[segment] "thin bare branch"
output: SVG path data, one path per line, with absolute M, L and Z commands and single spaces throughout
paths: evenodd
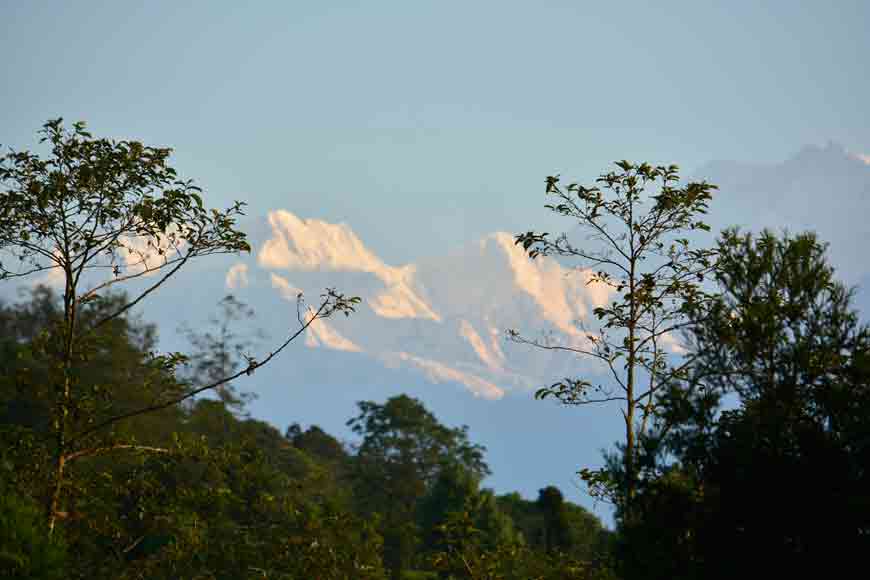
M 546 344 L 534 339 L 527 339 L 518 334 L 514 335 L 509 335 L 510 340 L 519 344 L 529 345 L 543 350 L 560 351 L 565 351 L 592 357 L 607 361 L 607 357 L 596 352 L 576 347 L 571 347 L 563 345 L 554 345 Z
M 128 303 L 113 313 L 100 320 L 89 329 L 92 331 L 112 320 L 117 318 L 146 298 L 146 297 L 160 286 L 169 278 L 177 272 L 192 256 L 192 251 L 189 251 L 184 258 L 178 261 L 177 265 L 173 268 L 159 280 L 140 294 L 137 298 Z
M 167 260 L 156 267 L 147 267 L 142 271 L 132 274 L 127 274 L 122 276 L 118 276 L 101 283 L 85 292 L 79 298 L 79 302 L 84 301 L 99 291 L 109 287 L 113 285 L 131 280 L 157 272 L 167 267 L 184 260 L 184 256 Z M 112 268 L 112 264 L 99 267 Z M 97 267 L 92 265 L 90 268 Z
M 142 415 L 171 407 L 181 403 L 204 392 L 211 390 L 228 383 L 244 375 L 250 375 L 257 369 L 267 364 L 308 328 L 316 320 L 330 315 L 334 312 L 332 299 L 328 296 L 309 319 L 295 332 L 290 335 L 276 350 L 272 352 L 263 360 L 259 362 L 251 360 L 247 367 L 233 374 L 192 390 L 180 396 L 115 416 L 102 421 L 82 431 L 69 439 L 70 444 L 118 422 Z
M 605 403 L 615 401 L 627 401 L 627 397 L 617 396 L 613 397 L 609 397 L 596 399 L 585 399 L 572 404 L 579 406 L 589 404 L 594 404 Z
M 171 452 L 169 449 L 155 447 L 131 444 L 115 444 L 107 446 L 88 448 L 64 455 L 64 461 L 68 463 L 80 458 L 104 454 L 122 450 L 128 450 L 141 452 L 167 454 Z
M 19 272 L 15 273 L 7 271 L 0 273 L 0 280 L 12 279 L 20 277 L 25 277 L 39 272 L 53 270 L 61 267 L 56 264 L 51 266 L 39 266 L 25 272 Z

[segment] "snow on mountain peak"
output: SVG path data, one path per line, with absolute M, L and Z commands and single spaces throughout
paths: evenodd
M 421 318 L 439 321 L 441 316 L 415 292 L 414 266 L 393 267 L 386 264 L 366 247 L 349 226 L 312 219 L 301 219 L 287 210 L 276 210 L 269 213 L 268 218 L 272 236 L 262 245 L 257 258 L 258 264 L 265 269 L 310 272 L 359 272 L 371 274 L 377 281 L 378 291 L 366 297 L 367 305 L 382 318 Z
M 402 368 L 419 373 L 434 383 L 460 383 L 477 396 L 499 399 L 508 389 L 528 389 L 551 380 L 555 375 L 576 373 L 577 358 L 510 344 L 503 339 L 505 330 L 517 327 L 532 336 L 542 332 L 558 337 L 564 345 L 581 346 L 586 339 L 575 323 L 588 317 L 591 309 L 608 301 L 608 289 L 589 283 L 589 272 L 565 268 L 549 257 L 531 261 L 509 233 L 497 232 L 444 256 L 401 266 L 388 265 L 366 246 L 348 225 L 300 218 L 283 209 L 268 213 L 269 235 L 256 256 L 257 272 L 236 266 L 227 274 L 227 284 L 250 291 L 258 285 L 286 301 L 296 302 L 300 294 L 317 295 L 325 287 L 335 287 L 363 299 L 355 315 L 312 324 L 305 341 L 308 347 L 365 354 L 389 368 Z
M 272 229 L 273 237 L 264 243 L 258 255 L 258 263 L 265 268 L 309 271 L 323 269 L 341 271 L 363 271 L 381 274 L 390 270 L 373 254 L 367 249 L 351 229 L 345 224 L 335 224 L 313 219 L 301 219 L 287 210 L 276 210 L 269 213 L 268 221 Z
M 382 360 L 388 366 L 410 365 L 423 373 L 432 383 L 453 382 L 464 384 L 473 395 L 489 399 L 498 399 L 503 397 L 505 393 L 503 389 L 489 381 L 472 374 L 464 373 L 437 361 L 414 355 L 407 352 L 389 352 L 382 356 Z
M 388 285 L 383 291 L 368 301 L 368 305 L 380 316 L 384 318 L 420 318 L 441 321 L 440 315 L 435 312 L 431 306 L 414 291 L 413 287 L 415 283 L 413 277 L 416 270 L 415 266 L 407 266 L 403 268 L 394 270 L 398 275 L 393 283 Z
M 515 244 L 512 235 L 502 232 L 497 232 L 481 243 L 491 240 L 505 253 L 512 271 L 515 285 L 535 299 L 545 317 L 555 325 L 560 331 L 570 335 L 579 335 L 575 321 L 585 318 L 589 312 L 588 306 L 597 307 L 606 304 L 610 295 L 610 290 L 606 285 L 590 282 L 592 272 L 587 270 L 572 270 L 564 268 L 552 258 L 546 257 L 531 260 L 523 249 Z
M 318 347 L 320 346 L 334 350 L 353 352 L 361 352 L 364 350 L 353 342 L 342 335 L 326 321 L 322 319 L 318 319 L 313 321 L 309 327 L 309 331 L 306 337 L 305 344 L 309 347 Z
M 471 323 L 464 319 L 460 321 L 460 335 L 466 339 L 482 362 L 492 371 L 498 373 L 504 372 L 504 355 L 501 349 L 491 349 L 476 331 Z

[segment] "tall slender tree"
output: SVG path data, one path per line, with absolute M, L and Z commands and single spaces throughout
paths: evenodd
M 636 449 L 638 437 L 647 431 L 657 414 L 657 394 L 687 370 L 688 361 L 671 364 L 668 353 L 677 350 L 673 336 L 689 323 L 690 315 L 706 297 L 700 285 L 713 266 L 714 250 L 692 248 L 685 233 L 710 230 L 701 219 L 716 187 L 703 181 L 679 185 L 678 167 L 616 162 L 616 170 L 601 175 L 593 188 L 574 183 L 562 187 L 559 176 L 547 177 L 546 195 L 554 200 L 544 207 L 575 222 L 588 235 L 584 244 L 574 244 L 565 233 L 558 236 L 530 231 L 516 236 L 516 243 L 522 245 L 532 259 L 545 255 L 580 260 L 578 265 L 587 275 L 587 284 L 603 285 L 616 298 L 609 304 L 594 308 L 598 328 L 580 325 L 586 339 L 581 343 L 561 343 L 525 337 L 515 330 L 507 331 L 510 339 L 536 347 L 573 353 L 600 361 L 610 371 L 609 384 L 594 383 L 587 378 L 566 378 L 536 392 L 538 398 L 554 397 L 567 405 L 619 403 L 624 425 L 625 479 L 617 493 L 622 509 L 629 511 L 637 481 Z M 601 486 L 614 492 L 603 471 L 583 470 L 580 475 L 594 488 Z M 656 194 L 647 191 L 657 187 Z

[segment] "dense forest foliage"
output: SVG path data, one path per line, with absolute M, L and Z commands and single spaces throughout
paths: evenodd
M 170 151 L 91 137 L 80 123 L 67 130 L 58 119 L 45 125 L 41 135 L 52 151 L 46 159 L 26 151 L 0 156 L 0 282 L 48 271 L 61 273 L 63 293 L 36 284 L 22 301 L 0 305 L 0 572 L 10 578 L 391 579 L 733 578 L 741 575 L 815 577 L 861 565 L 870 544 L 870 332 L 852 305 L 853 291 L 839 282 L 816 235 L 722 232 L 715 247 L 695 250 L 681 232 L 710 229 L 700 220 L 715 187 L 702 182 L 679 186 L 676 168 L 620 162 L 592 188 L 547 180 L 550 209 L 593 229 L 612 249 L 594 252 L 533 231 L 516 237 L 529 253 L 587 258 L 602 267 L 592 281 L 610 286 L 617 299 L 594 310 L 601 328 L 587 336 L 592 347 L 574 354 L 597 357 L 611 370 L 616 390 L 583 377 L 567 378 L 537 392 L 565 404 L 618 403 L 626 435 L 607 456 L 605 469 L 579 471 L 594 496 L 614 502 L 617 527 L 613 532 L 550 485 L 533 500 L 480 487 L 490 468 L 469 427 L 444 426 L 420 401 L 406 396 L 360 403 L 347 423 L 357 439 L 350 445 L 299 417 L 285 432 L 245 414 L 247 397 L 236 381 L 266 364 L 319 317 L 352 313 L 360 300 L 327 288 L 320 305 L 300 312 L 298 329 L 262 361 L 248 356 L 234 325 L 249 309 L 231 296 L 221 302 L 214 328 L 189 332 L 191 352 L 157 354 L 157 328 L 131 315 L 133 307 L 192 259 L 251 249 L 234 224 L 242 205 L 207 211 L 197 188 L 166 164 Z M 127 296 L 123 283 L 152 275 L 139 295 Z M 661 347 L 678 332 L 683 339 L 679 352 Z M 111 273 L 107 281 L 87 286 L 93 273 Z M 646 196 L 646 185 L 660 183 L 659 196 Z M 513 332 L 510 339 L 550 348 Z M 572 453 L 556 443 L 546 453 Z M 625 232 L 610 235 L 614 223 Z
M 443 426 L 418 400 L 400 395 L 384 402 L 360 401 L 359 414 L 348 421 L 360 440 L 351 447 L 316 426 L 291 425 L 285 432 L 245 415 L 241 394 L 228 384 L 220 397 L 202 398 L 127 421 L 93 442 L 107 453 L 73 462 L 69 469 L 74 485 L 67 491 L 59 534 L 46 541 L 44 507 L 49 479 L 51 396 L 44 387 L 51 328 L 61 316 L 58 296 L 46 287 L 37 287 L 27 301 L 0 308 L 2 462 L 0 468 L 2 491 L 3 565 L 21 568 L 21 577 L 64 578 L 346 578 L 424 577 L 463 566 L 462 557 L 475 566 L 495 566 L 519 577 L 564 577 L 568 570 L 599 558 L 612 545 L 612 534 L 589 512 L 564 500 L 556 487 L 544 488 L 535 502 L 513 493 L 501 496 L 479 486 L 488 471 L 483 448 L 471 442 L 467 429 Z M 156 328 L 125 316 L 104 327 L 96 341 L 101 347 L 75 368 L 81 383 L 99 394 L 91 408 L 77 410 L 87 423 L 146 403 L 183 378 L 153 367 L 150 359 L 156 340 Z M 238 365 L 218 343 L 199 340 L 215 350 L 196 353 L 196 372 L 208 374 L 211 365 Z M 92 302 L 81 313 L 85 319 L 100 317 L 121 299 Z M 135 441 L 140 450 L 110 449 L 116 440 Z M 499 561 L 484 561 L 497 552 Z

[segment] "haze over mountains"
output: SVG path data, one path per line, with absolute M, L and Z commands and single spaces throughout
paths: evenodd
M 758 164 L 746 162 L 722 161 L 708 163 L 695 172 L 695 176 L 706 179 L 720 188 L 710 209 L 709 220 L 718 229 L 735 225 L 755 231 L 765 227 L 776 229 L 787 228 L 792 232 L 814 229 L 822 240 L 830 243 L 829 254 L 841 279 L 853 284 L 866 280 L 870 269 L 867 253 L 870 242 L 870 155 L 848 152 L 839 144 L 829 143 L 824 146 L 805 146 L 798 152 L 779 164 Z
M 601 465 L 601 451 L 619 437 L 619 420 L 614 408 L 567 408 L 532 400 L 531 390 L 567 376 L 597 376 L 603 369 L 569 354 L 543 351 L 505 341 L 504 330 L 514 327 L 530 337 L 548 333 L 563 344 L 582 345 L 584 338 L 575 321 L 590 321 L 592 308 L 609 298 L 603 289 L 586 284 L 587 275 L 550 259 L 529 260 L 513 242 L 512 232 L 496 232 L 445 253 L 404 264 L 387 264 L 350 223 L 332 223 L 294 213 L 291 199 L 285 208 L 276 208 L 244 224 L 255 250 L 247 257 L 201 261 L 150 298 L 141 311 L 145 320 L 157 323 L 165 349 L 182 350 L 188 347 L 174 331 L 182 321 L 197 327 L 216 311 L 216 302 L 229 291 L 255 308 L 258 316 L 253 325 L 264 329 L 270 338 L 260 343 L 257 355 L 267 350 L 296 325 L 296 299 L 301 290 L 311 305 L 326 286 L 364 298 L 357 313 L 318 323 L 304 339 L 240 386 L 261 394 L 250 411 L 282 428 L 292 421 L 317 422 L 329 431 L 342 434 L 344 421 L 354 414 L 354 402 L 363 399 L 381 400 L 403 391 L 419 397 L 447 424 L 470 424 L 472 439 L 486 445 L 494 475 L 485 483 L 501 490 L 518 489 L 532 497 L 543 486 L 556 483 L 586 505 L 591 503 L 571 487 L 572 475 L 581 466 Z M 813 228 L 830 246 L 830 255 L 841 280 L 861 286 L 856 301 L 866 321 L 870 306 L 870 269 L 866 255 L 870 240 L 870 164 L 867 159 L 833 145 L 805 148 L 780 164 L 766 165 L 738 162 L 710 162 L 692 174 L 720 186 L 707 217 L 714 230 L 733 225 L 757 231 L 763 227 L 796 231 Z M 552 445 L 570 448 L 570 453 L 541 452 Z M 529 228 L 536 228 L 536 216 L 529 216 Z M 595 175 L 576 178 L 591 183 Z M 9 286 L 0 292 L 12 299 Z
M 323 287 L 335 287 L 362 297 L 361 308 L 351 317 L 318 322 L 306 338 L 306 347 L 364 354 L 387 368 L 407 368 L 431 383 L 458 383 L 476 396 L 496 400 L 513 391 L 524 392 L 562 377 L 604 370 L 564 353 L 543 351 L 505 342 L 504 330 L 515 327 L 530 336 L 550 335 L 561 344 L 581 347 L 586 339 L 577 322 L 592 323 L 591 309 L 608 301 L 607 288 L 587 284 L 589 273 L 544 257 L 531 262 L 514 242 L 512 233 L 496 232 L 441 256 L 401 265 L 388 265 L 346 224 L 335 224 L 294 215 L 289 209 L 274 209 L 252 231 L 256 247 L 251 256 L 232 265 L 226 273 L 225 286 L 254 305 L 275 304 L 271 309 L 292 311 L 299 292 L 313 298 Z M 865 255 L 870 239 L 870 163 L 832 144 L 822 147 L 807 147 L 781 164 L 771 165 L 713 161 L 694 174 L 720 186 L 707 216 L 715 230 L 732 225 L 755 231 L 767 227 L 795 232 L 811 228 L 830 244 L 830 256 L 842 279 L 852 284 L 865 280 L 869 272 Z

